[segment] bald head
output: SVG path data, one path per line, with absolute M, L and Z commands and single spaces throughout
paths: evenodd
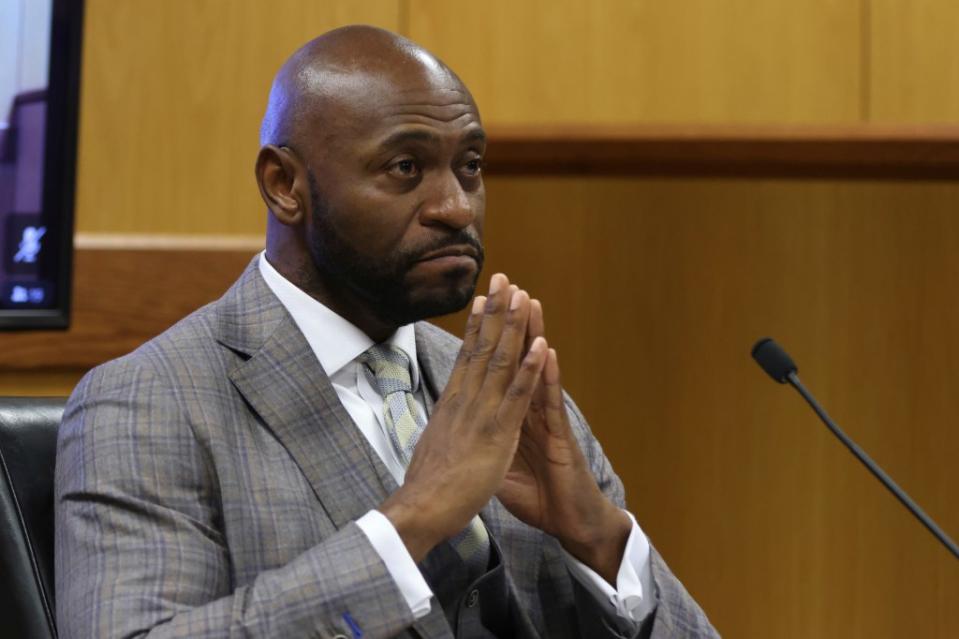
M 268 209 L 266 257 L 287 279 L 379 342 L 405 323 L 458 310 L 470 300 L 482 263 L 481 229 L 486 200 L 481 171 L 486 139 L 474 100 L 455 74 L 434 56 L 409 40 L 384 30 L 366 26 L 351 26 L 329 32 L 303 46 L 282 66 L 273 83 L 261 131 L 262 145 L 256 161 L 257 182 Z
M 293 145 L 301 135 L 304 126 L 323 124 L 314 120 L 339 104 L 355 103 L 372 90 L 387 88 L 403 90 L 414 85 L 452 87 L 469 95 L 459 78 L 440 60 L 414 42 L 387 30 L 365 25 L 350 25 L 328 32 L 307 43 L 290 56 L 274 78 L 265 115 L 261 127 L 260 144 Z

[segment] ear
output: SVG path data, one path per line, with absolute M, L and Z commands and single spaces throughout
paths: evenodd
M 280 223 L 291 226 L 300 224 L 306 215 L 309 196 L 307 173 L 304 166 L 291 149 L 270 144 L 262 147 L 257 156 L 255 171 L 257 181 L 261 196 L 272 213 Z

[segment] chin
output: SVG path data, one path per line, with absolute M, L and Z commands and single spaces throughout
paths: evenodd
M 474 295 L 478 274 L 470 274 L 464 278 L 451 278 L 432 286 L 425 287 L 421 286 L 407 288 L 408 294 L 405 301 L 405 315 L 408 321 L 417 321 L 454 313 L 461 310 L 469 304 Z
M 463 309 L 469 304 L 473 296 L 474 287 L 468 287 L 449 290 L 442 294 L 433 294 L 414 300 L 410 300 L 409 307 L 411 316 L 415 316 L 415 321 L 451 314 Z

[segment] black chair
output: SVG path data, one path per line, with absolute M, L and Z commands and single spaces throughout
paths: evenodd
M 53 487 L 57 434 L 66 398 L 26 398 L 0 397 L 0 528 L 2 535 L 0 546 L 0 622 L 3 636 L 55 639 L 54 574 L 53 549 L 54 536 Z

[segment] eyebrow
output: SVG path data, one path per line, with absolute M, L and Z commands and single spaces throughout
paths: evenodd
M 399 131 L 390 135 L 379 144 L 380 149 L 387 149 L 398 146 L 408 142 L 422 142 L 438 144 L 440 140 L 438 135 L 431 131 L 420 129 Z M 471 129 L 463 138 L 461 142 L 486 142 L 486 134 L 484 130 L 480 128 Z
M 486 142 L 487 137 L 485 131 L 481 128 L 474 128 L 469 131 L 466 135 L 463 140 L 467 142 Z

